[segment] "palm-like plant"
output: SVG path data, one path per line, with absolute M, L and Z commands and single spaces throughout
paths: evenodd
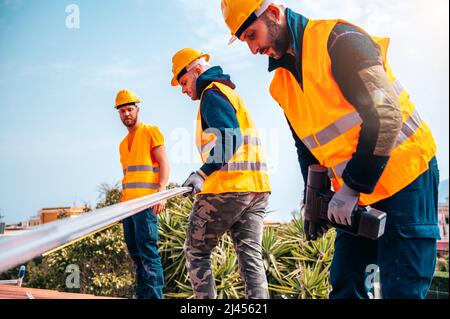
M 279 256 L 279 261 L 281 272 L 274 277 L 276 283 L 270 282 L 268 283 L 274 297 L 280 296 L 283 298 L 298 298 L 302 299 L 311 298 L 327 298 L 330 288 L 328 276 L 332 258 L 334 239 L 335 235 L 334 231 L 330 231 L 317 241 L 311 242 L 306 241 L 302 218 L 298 215 L 294 214 L 291 223 L 287 224 L 285 228 L 276 230 L 285 248 L 283 249 L 289 253 Z
M 178 198 L 180 199 L 168 201 L 165 213 L 161 214 L 159 222 L 159 249 L 164 269 L 167 296 L 174 296 L 186 285 L 190 285 L 187 275 L 186 262 L 184 254 L 184 244 L 187 228 L 187 219 L 189 212 L 192 208 L 192 198 Z

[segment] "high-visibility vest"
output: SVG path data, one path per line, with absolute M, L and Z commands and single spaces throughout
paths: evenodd
M 202 194 L 217 194 L 226 193 L 249 192 L 261 193 L 271 191 L 267 166 L 258 133 L 243 101 L 235 91 L 226 85 L 216 82 L 212 82 L 203 92 L 202 97 L 207 90 L 214 87 L 224 94 L 235 110 L 242 138 L 242 143 L 238 148 L 236 152 L 223 168 L 214 172 L 206 178 Z M 196 144 L 203 162 L 205 163 L 210 155 L 211 150 L 214 148 L 216 162 L 222 162 L 226 154 L 222 154 L 222 141 L 217 141 L 217 136 L 222 137 L 220 131 L 215 132 L 214 128 L 203 130 L 202 123 L 202 115 L 199 107 L 197 122 Z M 226 141 L 227 145 L 232 145 L 232 140 Z M 215 147 L 217 142 L 218 147 Z
M 122 182 L 122 186 L 123 192 L 121 200 L 123 202 L 156 193 L 160 185 L 160 170 L 159 163 L 153 159 L 151 149 L 151 127 L 146 124 L 141 124 L 137 129 L 132 143 L 131 150 L 129 150 L 128 143 L 128 136 L 124 138 L 120 145 L 120 158 L 124 176 Z
M 328 51 L 328 40 L 331 32 L 338 22 L 349 23 L 341 20 L 310 20 L 304 32 L 302 60 L 303 74 L 303 89 L 295 78 L 288 70 L 281 68 L 277 69 L 270 87 L 270 91 L 274 99 L 280 104 L 296 133 L 320 163 L 328 168 L 334 189 L 338 191 L 344 182 L 341 176 L 352 156 L 356 151 L 361 129 L 362 120 L 354 107 L 346 100 L 332 75 L 331 66 L 331 61 Z M 372 194 L 361 194 L 360 205 L 369 205 L 392 196 L 407 186 L 428 169 L 429 163 L 436 153 L 436 145 L 429 127 L 420 117 L 407 92 L 393 74 L 387 59 L 387 53 L 390 39 L 386 38 L 376 38 L 371 38 L 379 45 L 382 51 L 384 67 L 392 84 L 402 111 L 403 119 L 403 125 L 387 165 Z

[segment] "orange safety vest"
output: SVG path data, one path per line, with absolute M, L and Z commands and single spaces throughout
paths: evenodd
M 121 200 L 122 202 L 127 201 L 155 193 L 159 187 L 160 178 L 159 174 L 160 170 L 159 163 L 153 159 L 151 149 L 151 133 L 150 126 L 146 124 L 141 124 L 136 131 L 130 151 L 128 145 L 128 136 L 124 138 L 120 145 L 120 158 L 124 175 L 122 182 L 123 193 Z
M 267 167 L 258 133 L 248 112 L 244 102 L 236 92 L 226 85 L 217 82 L 213 82 L 204 90 L 201 99 L 203 98 L 203 94 L 210 88 L 215 87 L 221 91 L 227 98 L 235 110 L 243 141 L 234 155 L 222 169 L 214 172 L 206 178 L 202 194 L 216 194 L 225 193 L 248 192 L 262 193 L 271 191 Z M 199 107 L 197 122 L 197 127 L 196 144 L 203 162 L 206 162 L 217 142 L 217 135 L 221 136 L 218 130 L 214 135 L 214 128 L 208 129 L 204 131 L 202 125 L 202 115 Z M 221 162 L 222 160 L 221 147 L 215 148 L 215 156 L 218 156 L 217 161 Z
M 273 97 L 281 106 L 298 136 L 322 165 L 329 168 L 329 174 L 335 191 L 338 191 L 344 182 L 341 176 L 352 156 L 356 151 L 361 129 L 362 120 L 354 107 L 345 99 L 332 75 L 330 58 L 327 47 L 329 36 L 335 26 L 339 22 L 349 23 L 341 20 L 310 20 L 305 29 L 303 43 L 303 90 L 293 75 L 285 69 L 281 68 L 277 69 L 269 90 Z M 372 194 L 361 194 L 360 205 L 370 205 L 384 199 L 392 196 L 407 186 L 428 169 L 429 163 L 436 153 L 436 145 L 429 127 L 420 117 L 407 92 L 393 74 L 387 59 L 387 53 L 390 39 L 386 38 L 376 38 L 372 38 L 380 47 L 383 54 L 384 67 L 396 93 L 403 116 L 403 125 L 388 163 Z

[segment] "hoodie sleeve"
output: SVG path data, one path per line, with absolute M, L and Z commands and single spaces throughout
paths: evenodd
M 200 169 L 208 176 L 220 169 L 233 157 L 239 147 L 242 143 L 242 136 L 236 114 L 234 108 L 228 100 L 219 90 L 213 88 L 208 90 L 204 93 L 201 105 L 201 113 L 203 121 L 204 129 L 210 128 L 215 129 L 215 131 L 222 136 L 217 136 L 219 145 L 212 149 L 209 157 L 206 162 Z M 215 156 L 216 150 L 220 150 L 222 156 Z

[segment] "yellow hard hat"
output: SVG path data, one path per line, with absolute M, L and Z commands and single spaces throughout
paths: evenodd
M 114 108 L 118 109 L 119 108 L 123 106 L 139 103 L 141 102 L 140 100 L 135 93 L 130 90 L 126 89 L 119 91 L 117 95 L 115 104 Z
M 236 39 L 240 37 L 245 30 L 258 18 L 263 14 L 270 4 L 274 3 L 274 0 L 222 0 L 221 7 L 224 20 L 231 32 L 232 36 L 229 44 L 233 43 Z
M 186 48 L 179 51 L 174 55 L 172 59 L 173 67 L 172 66 L 173 78 L 170 85 L 175 86 L 179 85 L 179 79 L 187 72 L 187 68 L 191 63 L 200 58 L 204 57 L 208 63 L 210 59 L 210 55 L 191 48 Z

